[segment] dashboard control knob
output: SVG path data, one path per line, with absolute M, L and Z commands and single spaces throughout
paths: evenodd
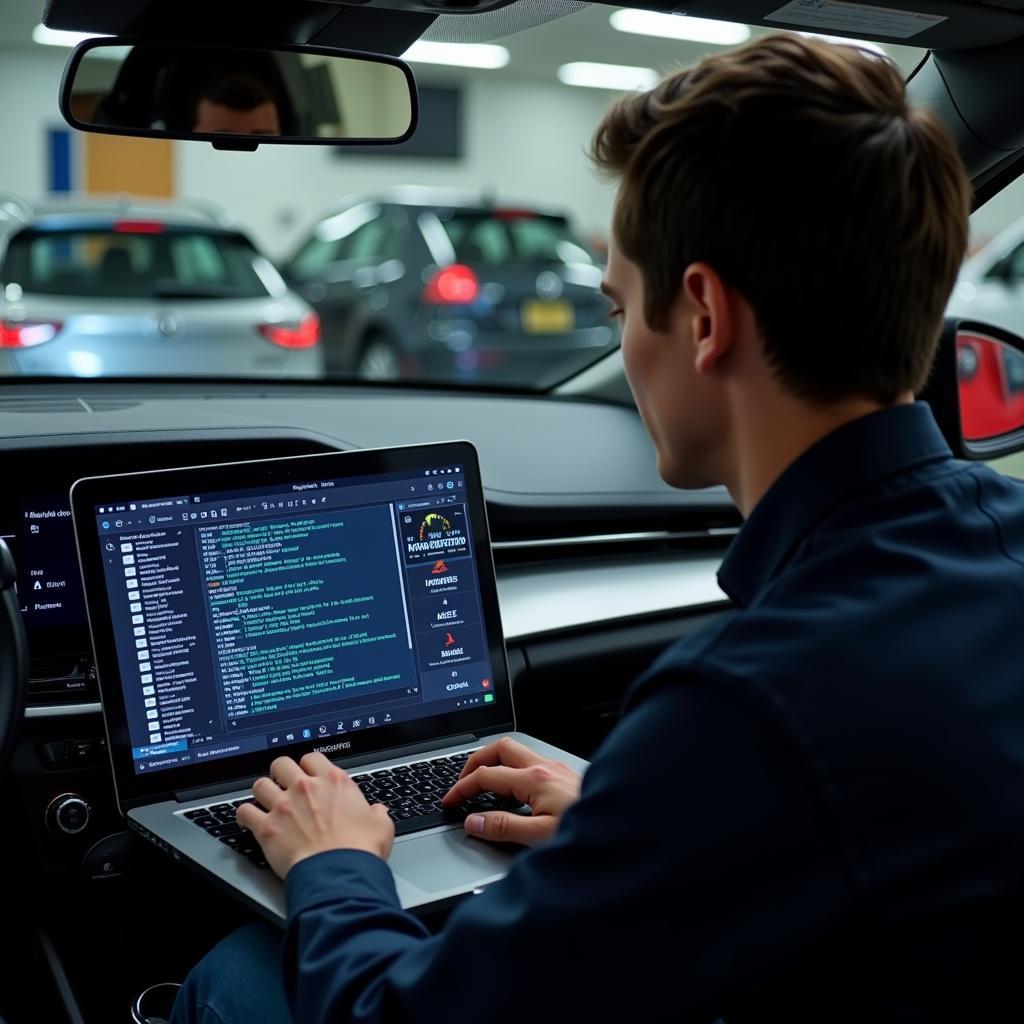
M 90 822 L 92 809 L 84 798 L 74 793 L 63 793 L 53 798 L 47 808 L 45 817 L 47 826 L 54 835 L 61 836 L 71 836 L 79 834 L 86 829 Z

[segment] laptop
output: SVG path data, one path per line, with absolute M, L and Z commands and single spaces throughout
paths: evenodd
M 431 910 L 488 884 L 504 875 L 515 852 L 467 836 L 460 821 L 468 811 L 499 806 L 488 796 L 452 815 L 438 803 L 471 752 L 505 734 L 582 772 L 585 761 L 517 731 L 477 454 L 470 443 L 461 441 L 92 477 L 75 482 L 70 495 L 118 806 L 131 828 L 176 859 L 192 865 L 272 920 L 285 919 L 284 888 L 234 814 L 274 758 L 320 750 L 353 776 L 369 800 L 386 803 L 397 829 L 390 861 L 402 907 Z

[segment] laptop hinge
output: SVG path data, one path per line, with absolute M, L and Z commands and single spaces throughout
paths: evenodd
M 465 733 L 447 737 L 434 738 L 428 741 L 397 747 L 349 758 L 331 759 L 336 764 L 346 770 L 366 764 L 405 757 L 428 751 L 432 751 L 454 746 L 462 746 L 478 742 L 478 738 L 475 734 Z M 250 776 L 239 779 L 227 780 L 219 783 L 177 791 L 173 795 L 175 800 L 180 803 L 186 803 L 213 797 L 223 793 L 249 788 L 258 776 Z
M 463 746 L 476 743 L 478 739 L 475 734 L 466 733 L 389 749 L 385 752 L 379 752 L 372 754 L 364 754 L 354 757 L 339 759 L 331 759 L 338 765 L 346 770 L 366 764 L 442 749 L 453 746 Z

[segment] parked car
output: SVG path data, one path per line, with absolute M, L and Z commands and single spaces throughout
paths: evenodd
M 283 269 L 284 277 L 318 310 L 323 326 L 327 373 L 375 379 L 413 378 L 488 381 L 536 386 L 566 377 L 618 343 L 617 329 L 607 319 L 608 304 L 598 291 L 603 269 L 562 213 L 535 206 L 502 206 L 481 198 L 432 189 L 408 187 L 350 200 L 320 220 Z
M 0 375 L 110 376 L 167 375 L 320 377 L 323 373 L 318 316 L 289 289 L 270 261 L 259 253 L 247 236 L 206 207 L 113 200 L 56 203 L 35 207 L 8 202 L 0 222 Z
M 1024 217 L 1007 227 L 965 262 L 951 296 L 947 309 L 949 315 L 996 324 L 1014 333 L 1024 334 Z

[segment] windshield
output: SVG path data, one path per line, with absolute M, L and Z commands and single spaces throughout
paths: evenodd
M 410 141 L 394 146 L 264 146 L 252 153 L 218 151 L 206 143 L 76 133 L 59 122 L 55 96 L 71 40 L 48 34 L 49 46 L 31 41 L 38 0 L 15 0 L 28 26 L 17 40 L 9 32 L 0 77 L 5 95 L 20 97 L 3 113 L 6 160 L 0 160 L 0 375 L 176 377 L 455 383 L 472 387 L 546 390 L 612 353 L 620 339 L 600 290 L 615 188 L 596 174 L 585 156 L 595 127 L 615 97 L 705 55 L 742 44 L 767 30 L 737 24 L 598 5 L 508 36 L 469 45 L 419 41 L 407 53 L 420 89 L 420 125 Z M 98 117 L 112 102 L 114 73 L 97 73 L 74 95 L 79 117 Z M 911 46 L 872 44 L 909 73 L 924 54 Z M 344 96 L 335 119 L 354 117 Z

